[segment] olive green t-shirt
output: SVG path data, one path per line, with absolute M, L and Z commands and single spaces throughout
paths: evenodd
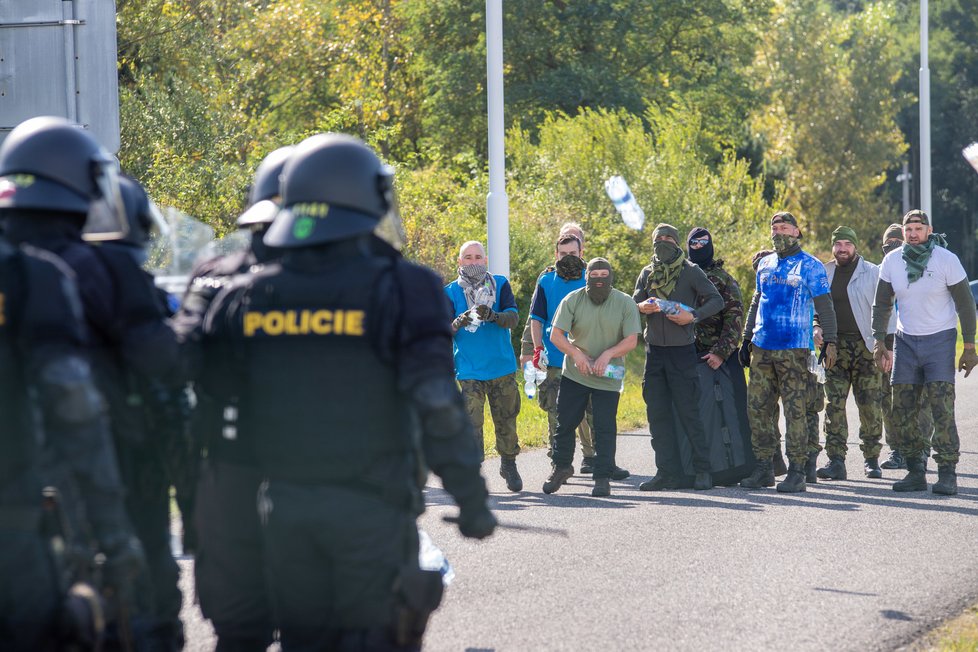
M 568 333 L 568 340 L 593 359 L 630 335 L 641 333 L 641 322 L 636 303 L 629 295 L 614 289 L 602 304 L 596 305 L 588 298 L 585 287 L 569 293 L 559 304 L 553 320 L 553 326 Z M 623 382 L 617 379 L 580 374 L 570 356 L 564 356 L 563 374 L 568 378 L 584 386 L 600 390 L 621 391 Z M 610 364 L 623 365 L 623 359 L 619 357 L 611 360 Z

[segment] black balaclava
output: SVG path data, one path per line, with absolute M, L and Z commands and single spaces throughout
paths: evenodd
M 688 253 L 687 256 L 690 261 L 702 268 L 707 268 L 713 263 L 714 257 L 714 246 L 710 232 L 705 227 L 694 227 L 689 233 L 686 240 Z M 708 244 L 696 250 L 690 246 L 691 239 L 709 238 Z
M 589 299 L 596 305 L 600 305 L 606 301 L 610 294 L 613 287 L 614 277 L 614 273 L 611 265 L 606 259 L 598 257 L 588 261 L 585 291 Z M 609 274 L 607 277 L 593 278 L 590 275 L 593 270 L 608 270 Z

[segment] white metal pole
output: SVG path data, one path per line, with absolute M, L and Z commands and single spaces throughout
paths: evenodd
M 491 273 L 509 277 L 510 270 L 509 224 L 508 215 L 508 197 L 505 190 L 505 165 L 503 79 L 503 23 L 502 0 L 486 0 L 487 72 L 489 178 L 489 191 L 486 202 L 487 206 L 488 254 Z
M 935 218 L 932 211 L 931 192 L 931 147 L 930 118 L 930 80 L 928 62 L 928 0 L 921 0 L 920 9 L 920 53 L 921 61 L 919 73 L 920 99 L 920 109 L 919 113 L 920 127 L 920 207 L 928 214 L 933 226 Z

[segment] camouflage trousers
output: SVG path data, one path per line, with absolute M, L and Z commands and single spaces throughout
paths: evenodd
M 548 456 L 552 456 L 557 423 L 557 398 L 563 371 L 560 367 L 548 367 L 546 380 L 539 385 L 537 393 L 540 408 L 546 411 L 548 416 Z M 593 441 L 593 416 L 591 402 L 588 401 L 585 417 L 575 430 L 581 445 L 582 456 L 586 458 L 593 458 L 596 454 Z
M 786 425 L 785 439 L 789 460 L 801 464 L 805 462 L 810 444 L 810 413 L 814 403 L 815 396 L 812 385 L 812 376 L 807 367 L 809 351 L 805 349 L 768 350 L 754 346 L 752 355 L 748 393 L 748 416 L 752 432 L 752 445 L 757 459 L 770 459 L 779 445 L 778 422 L 778 403 L 779 397 L 784 410 Z M 814 415 L 817 424 L 817 411 Z
M 517 419 L 521 406 L 521 395 L 514 373 L 487 381 L 473 380 L 463 380 L 459 381 L 467 413 L 474 427 L 476 441 L 481 452 L 485 450 L 484 431 L 483 427 L 485 403 L 488 399 L 490 412 L 495 430 L 496 449 L 502 459 L 514 459 L 520 452 L 517 433 Z
M 846 403 L 851 389 L 858 409 L 860 448 L 866 460 L 878 457 L 881 449 L 882 425 L 881 395 L 882 389 L 879 371 L 870 352 L 861 337 L 840 338 L 837 346 L 838 356 L 835 366 L 826 372 L 825 392 L 827 400 L 824 428 L 825 434 L 825 449 L 830 457 L 847 457 L 848 424 L 846 412 Z
M 809 387 L 806 408 L 806 419 L 807 445 L 806 454 L 817 453 L 822 450 L 819 440 L 819 413 L 825 409 L 825 390 L 823 385 L 819 383 L 815 375 L 809 372 L 807 379 Z M 790 459 L 790 451 L 787 452 Z
M 959 461 L 960 443 L 954 417 L 955 385 L 949 382 L 932 382 L 925 385 L 899 384 L 892 385 L 892 414 L 896 448 L 907 458 L 922 456 L 932 445 L 934 452 L 933 456 L 938 465 L 955 464 Z M 931 439 L 928 432 L 920 428 L 919 413 L 929 411 L 933 419 L 933 434 Z
M 898 450 L 896 428 L 892 413 L 892 391 L 889 373 L 881 373 L 882 397 L 881 403 L 886 445 L 892 450 Z M 928 392 L 928 385 L 923 385 L 921 391 L 920 402 L 918 406 L 917 421 L 921 433 L 930 443 L 934 430 L 934 422 L 930 407 Z

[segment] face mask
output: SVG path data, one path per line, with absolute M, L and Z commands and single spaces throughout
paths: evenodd
M 708 267 L 713 261 L 714 255 L 713 244 L 712 241 L 707 244 L 697 249 L 689 246 L 688 255 L 689 260 L 700 267 Z
M 474 285 L 480 283 L 484 280 L 487 273 L 487 265 L 473 264 L 471 265 L 464 265 L 459 268 L 458 271 L 460 278 L 466 281 L 471 285 Z
M 567 255 L 556 262 L 556 271 L 559 277 L 565 280 L 576 280 L 580 278 L 582 273 L 586 267 L 586 263 L 580 257 L 573 255 Z
M 585 291 L 588 297 L 594 304 L 599 305 L 603 303 L 610 295 L 612 289 L 610 277 L 604 277 L 596 278 L 588 276 Z
M 681 253 L 680 248 L 673 242 L 666 240 L 661 240 L 654 243 L 653 246 L 654 254 L 659 262 L 669 263 L 675 260 Z
M 891 241 L 886 244 L 884 244 L 882 248 L 884 255 L 888 254 L 897 249 L 903 246 L 903 241 Z
M 772 238 L 773 247 L 778 254 L 783 254 L 788 251 L 797 246 L 799 242 L 799 238 L 785 234 L 774 234 Z

